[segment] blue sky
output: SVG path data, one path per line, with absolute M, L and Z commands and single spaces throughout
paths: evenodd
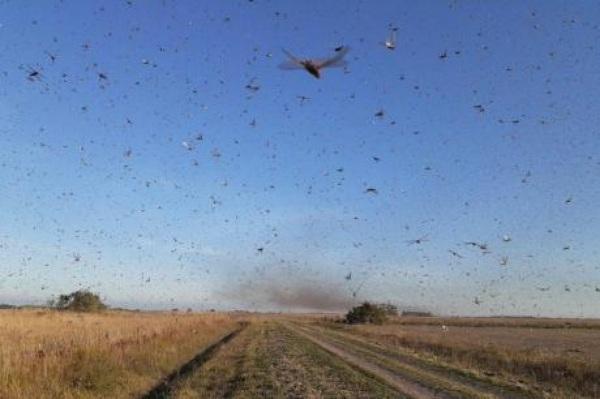
M 333 2 L 269 2 L 257 0 L 232 2 L 8 2 L 0 5 L 0 192 L 0 302 L 41 303 L 53 295 L 85 287 L 101 293 L 112 305 L 150 308 L 197 307 L 299 310 L 318 307 L 328 310 L 366 298 L 453 314 L 521 314 L 599 317 L 600 285 L 600 161 L 598 44 L 600 8 L 592 2 Z M 326 69 L 319 81 L 303 71 L 279 70 L 284 48 L 304 58 L 329 56 L 340 44 L 350 46 L 347 69 Z M 397 28 L 397 47 L 392 52 L 383 46 L 391 25 Z M 465 242 L 487 244 L 487 252 Z M 410 245 L 407 241 L 423 237 L 423 242 Z

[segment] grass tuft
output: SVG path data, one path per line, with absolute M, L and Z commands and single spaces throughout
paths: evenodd
M 110 353 L 92 350 L 85 350 L 80 348 L 74 354 L 70 362 L 64 369 L 64 378 L 75 390 L 84 390 L 99 394 L 115 391 L 121 385 L 121 381 L 124 371 L 113 355 Z

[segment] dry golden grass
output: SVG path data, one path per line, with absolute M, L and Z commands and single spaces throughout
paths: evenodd
M 0 398 L 16 399 L 27 398 L 63 398 L 130 397 L 148 390 L 161 378 L 190 358 L 204 347 L 236 327 L 236 321 L 232 316 L 216 314 L 193 314 L 110 312 L 95 314 L 83 314 L 42 310 L 9 310 L 0 312 Z
M 545 329 L 566 328 L 600 329 L 600 319 L 549 318 L 521 317 L 427 317 L 404 316 L 400 317 L 394 317 L 389 324 L 416 325 L 439 325 L 470 327 L 507 327 L 538 328 Z
M 349 327 L 334 323 L 325 323 L 330 327 L 343 329 L 357 335 L 392 348 L 410 348 L 421 354 L 430 355 L 461 368 L 469 369 L 515 381 L 520 381 L 547 391 L 566 394 L 560 397 L 600 397 L 600 331 L 596 327 L 596 321 L 588 321 L 589 328 L 584 328 L 586 321 L 550 320 L 540 320 L 537 326 L 534 319 L 521 320 L 505 319 L 455 319 L 447 324 L 448 319 L 434 318 L 425 318 L 420 326 L 416 318 L 409 320 L 393 322 L 384 326 L 364 325 Z M 556 327 L 577 324 L 577 328 Z M 446 325 L 447 329 L 443 330 L 441 325 Z M 548 324 L 553 324 L 555 328 L 550 328 Z

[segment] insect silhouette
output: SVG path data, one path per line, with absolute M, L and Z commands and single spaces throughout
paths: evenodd
M 389 35 L 386 39 L 384 43 L 383 43 L 386 48 L 390 50 L 394 50 L 396 47 L 396 34 L 397 28 L 391 28 L 390 31 Z
M 448 252 L 452 254 L 454 256 L 462 259 L 464 257 L 461 255 L 457 252 L 453 250 L 448 250 Z
M 488 248 L 487 244 L 483 243 L 473 242 L 475 241 L 468 241 L 470 242 L 465 242 L 465 245 L 470 245 L 476 247 L 485 252 L 489 251 L 488 250 Z
M 28 80 L 33 82 L 41 79 L 41 72 L 38 70 L 34 69 L 30 69 L 28 72 L 27 78 Z
M 300 59 L 284 49 L 282 50 L 289 60 L 279 65 L 280 69 L 290 70 L 297 69 L 304 69 L 316 78 L 319 79 L 321 76 L 321 69 L 331 67 L 344 67 L 347 63 L 343 58 L 349 50 L 348 46 L 343 46 L 337 49 L 336 54 L 331 57 L 323 59 Z
M 419 238 L 405 241 L 407 245 L 412 245 L 416 244 L 419 245 L 425 242 L 429 241 L 428 236 L 426 235 Z

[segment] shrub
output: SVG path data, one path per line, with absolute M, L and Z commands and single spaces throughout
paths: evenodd
M 397 310 L 395 306 L 387 304 L 373 304 L 369 302 L 365 302 L 358 306 L 354 307 L 346 314 L 345 321 L 350 324 L 370 323 L 375 324 L 381 324 L 385 322 L 388 316 L 397 314 Z
M 79 290 L 69 294 L 61 294 L 54 305 L 57 309 L 64 310 L 69 310 L 83 312 L 92 312 L 105 310 L 108 307 L 103 303 L 98 295 L 89 291 L 83 290 Z

